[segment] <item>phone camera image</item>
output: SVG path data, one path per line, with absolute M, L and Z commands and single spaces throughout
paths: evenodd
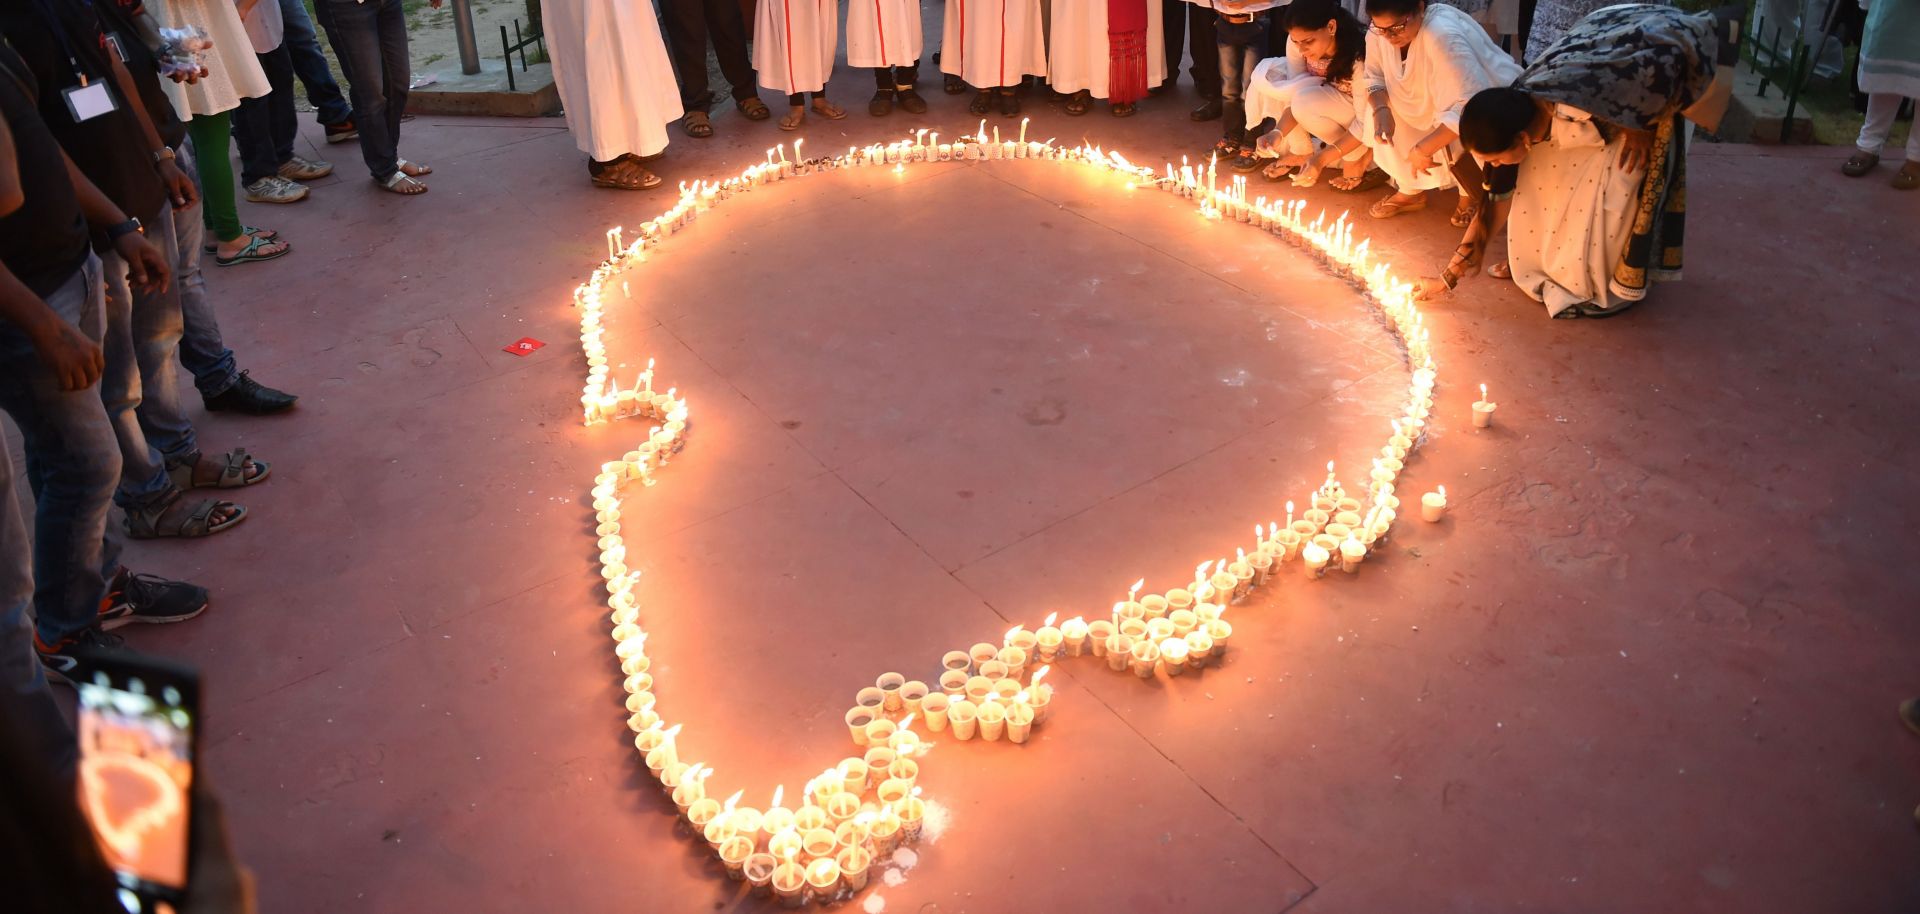
M 103 855 L 128 890 L 164 897 L 177 895 L 187 882 L 189 804 L 193 759 L 193 720 L 189 702 L 172 685 L 162 686 L 152 695 L 145 680 L 134 676 L 115 682 L 103 673 L 79 686 L 80 706 L 78 725 L 81 752 L 78 791 Z

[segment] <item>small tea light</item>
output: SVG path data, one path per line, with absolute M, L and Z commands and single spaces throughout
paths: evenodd
M 1433 523 L 1441 520 L 1448 506 L 1444 485 L 1437 487 L 1436 491 L 1427 493 L 1422 496 L 1422 519 L 1427 522 Z
M 1477 428 L 1485 428 L 1491 425 L 1493 414 L 1497 407 L 1496 403 L 1489 401 L 1487 393 L 1487 387 L 1484 383 L 1480 385 L 1481 398 L 1472 404 L 1472 416 L 1473 426 Z

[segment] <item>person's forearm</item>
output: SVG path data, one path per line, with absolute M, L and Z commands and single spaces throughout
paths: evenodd
M 1332 131 L 1331 135 L 1321 138 L 1328 146 L 1337 151 L 1342 159 L 1356 152 L 1365 144 L 1362 140 L 1344 128 L 1336 126 Z
M 63 151 L 62 156 L 82 212 L 89 226 L 102 231 L 127 222 L 127 216 L 104 193 L 99 190 Z
M 1386 89 L 1379 87 L 1369 88 L 1368 97 L 1371 108 L 1376 112 L 1382 109 L 1390 109 L 1389 96 Z
M 4 264 L 0 264 L 0 322 L 8 323 L 18 327 L 37 344 L 44 339 L 60 318 L 40 297 L 25 286 Z
M 1283 142 L 1286 137 L 1290 135 L 1299 123 L 1289 107 L 1277 120 L 1275 130 L 1275 136 Z
M 160 36 L 158 23 L 149 10 L 142 8 L 132 19 L 138 36 L 145 46 L 154 51 L 158 51 L 163 47 L 164 43 Z
M 151 155 L 158 152 L 166 147 L 145 109 L 141 96 L 131 75 L 115 54 L 109 53 L 105 55 L 110 61 L 115 83 L 119 88 L 125 102 L 138 121 L 148 144 L 147 152 Z
M 1435 155 L 1452 144 L 1457 138 L 1457 133 L 1444 126 L 1437 128 L 1415 145 L 1414 151 L 1430 156 Z
M 10 215 L 24 205 L 25 197 L 19 176 L 17 155 L 9 126 L 4 118 L 0 118 L 0 217 Z

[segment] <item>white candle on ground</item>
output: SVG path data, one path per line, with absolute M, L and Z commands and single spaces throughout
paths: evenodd
M 1480 385 L 1481 398 L 1472 405 L 1473 413 L 1473 426 L 1479 428 L 1485 428 L 1490 426 L 1497 405 L 1487 399 L 1487 387 L 1484 383 Z
M 1437 487 L 1436 491 L 1427 493 L 1422 496 L 1422 519 L 1428 522 L 1438 522 L 1444 514 L 1447 507 L 1447 502 L 1444 485 Z

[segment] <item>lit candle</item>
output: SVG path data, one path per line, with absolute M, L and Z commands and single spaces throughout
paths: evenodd
M 851 891 L 858 892 L 865 888 L 868 882 L 868 871 L 872 861 L 872 854 L 864 848 L 857 846 L 850 846 L 840 850 L 835 859 L 847 888 Z
M 1051 670 L 1050 665 L 1036 673 L 1027 692 L 1027 703 L 1034 709 L 1035 723 L 1044 722 L 1047 718 L 1051 700 L 1054 691 L 1053 687 L 1043 681 Z
M 1035 712 L 1028 700 L 1029 693 L 1021 692 L 1016 695 L 1014 703 L 1007 707 L 1006 716 L 1007 738 L 1011 743 L 1022 744 L 1028 741 L 1035 718 Z
M 1054 625 L 1058 613 L 1050 613 L 1043 622 L 1043 626 L 1035 633 L 1038 660 L 1043 663 L 1051 663 L 1057 660 L 1059 651 L 1064 641 L 1064 633 Z
M 1444 485 L 1440 485 L 1436 491 L 1427 493 L 1422 496 L 1422 519 L 1427 522 L 1437 522 L 1441 520 L 1447 508 L 1447 502 Z
M 1152 678 L 1160 657 L 1159 647 L 1151 640 L 1141 640 L 1133 643 L 1131 653 L 1130 668 L 1139 678 L 1146 679 Z
M 774 893 L 786 907 L 797 908 L 804 902 L 803 892 L 806 882 L 805 871 L 789 853 L 773 871 L 771 880 Z
M 1367 550 L 1365 545 L 1350 532 L 1348 536 L 1341 544 L 1340 549 L 1342 571 L 1350 574 L 1357 572 L 1359 566 L 1366 556 Z
M 972 701 L 963 698 L 950 701 L 947 715 L 950 729 L 955 739 L 966 740 L 974 737 L 977 725 L 977 716 L 976 707 Z
M 1174 637 L 1165 640 L 1159 646 L 1160 654 L 1165 668 L 1170 676 L 1180 676 L 1184 670 L 1190 648 L 1188 642 L 1182 637 Z
M 981 738 L 987 741 L 998 741 L 1003 734 L 1006 722 L 1006 707 L 998 701 L 989 701 L 979 706 L 978 711 L 979 730 Z
M 1061 632 L 1065 643 L 1067 655 L 1071 657 L 1081 656 L 1085 651 L 1089 630 L 1089 626 L 1082 616 L 1076 616 L 1065 621 L 1061 626 Z
M 1317 542 L 1309 541 L 1302 548 L 1301 554 L 1306 571 L 1310 576 L 1317 577 L 1323 574 L 1330 557 L 1329 551 Z
M 1481 398 L 1472 405 L 1473 413 L 1473 426 L 1479 428 L 1485 428 L 1490 426 L 1497 405 L 1487 399 L 1487 384 L 1480 384 Z

